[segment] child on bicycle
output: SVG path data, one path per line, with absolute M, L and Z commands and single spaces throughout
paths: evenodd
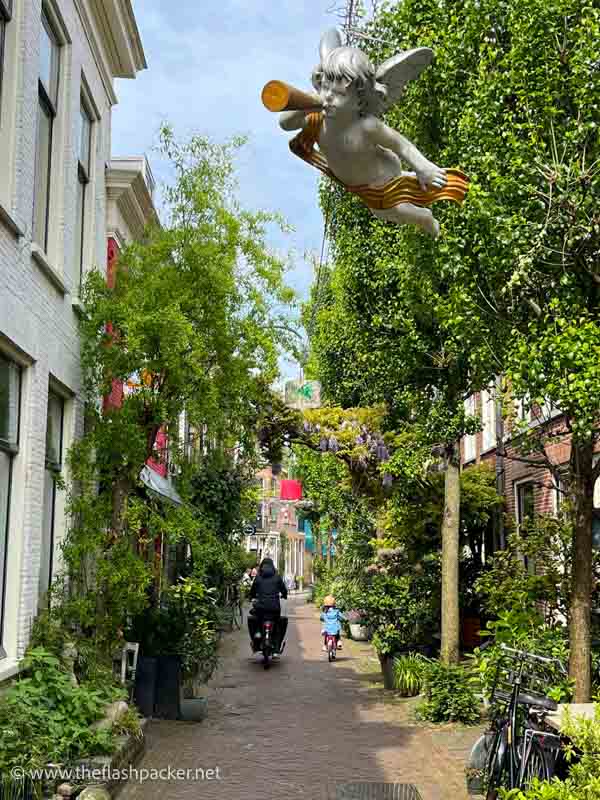
M 321 633 L 324 638 L 322 650 L 326 652 L 326 635 L 335 635 L 337 644 L 337 649 L 342 649 L 341 636 L 341 621 L 345 618 L 344 614 L 337 609 L 335 596 L 327 595 L 324 599 L 323 611 L 319 617 L 324 623 Z

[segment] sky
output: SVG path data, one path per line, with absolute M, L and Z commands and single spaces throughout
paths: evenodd
M 220 143 L 242 133 L 250 138 L 237 160 L 240 199 L 245 208 L 280 212 L 294 229 L 288 236 L 271 231 L 270 246 L 291 253 L 294 261 L 287 281 L 305 299 L 312 280 L 312 267 L 304 254 L 321 252 L 323 222 L 317 199 L 318 172 L 291 154 L 287 144 L 292 135 L 279 130 L 276 115 L 267 111 L 260 100 L 261 89 L 268 80 L 279 79 L 306 90 L 311 90 L 310 75 L 318 60 L 318 46 L 321 33 L 338 23 L 329 0 L 140 0 L 132 1 L 149 68 L 133 80 L 118 80 L 116 88 L 119 101 L 113 112 L 112 155 L 117 156 L 147 154 L 158 185 L 169 176 L 165 165 L 154 151 L 161 122 L 168 121 L 180 138 L 198 132 Z M 297 367 L 288 364 L 288 377 L 296 377 Z

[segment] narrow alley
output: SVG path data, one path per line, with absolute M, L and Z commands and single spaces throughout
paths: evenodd
M 266 672 L 259 661 L 252 660 L 245 627 L 224 639 L 221 668 L 210 684 L 208 718 L 202 723 L 154 722 L 149 725 L 147 751 L 139 767 L 150 769 L 219 769 L 220 780 L 128 783 L 119 795 L 122 800 L 153 800 L 167 796 L 171 800 L 195 798 L 238 800 L 317 800 L 335 798 L 336 786 L 357 782 L 380 782 L 415 784 L 423 800 L 465 800 L 464 760 L 477 735 L 475 728 L 427 727 L 413 720 L 414 701 L 405 701 L 385 696 L 377 682 L 376 664 L 368 665 L 369 646 L 347 641 L 336 662 L 330 665 L 321 649 L 319 621 L 315 609 L 300 594 L 289 601 L 286 608 L 290 620 L 286 650 L 280 662 Z

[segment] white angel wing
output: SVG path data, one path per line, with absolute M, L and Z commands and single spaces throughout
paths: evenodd
M 319 48 L 321 64 L 324 64 L 327 56 L 336 48 L 343 46 L 343 39 L 341 31 L 336 28 L 331 28 L 322 35 Z
M 412 80 L 416 79 L 425 68 L 432 62 L 434 53 L 430 48 L 422 47 L 401 53 L 388 59 L 379 66 L 376 73 L 376 81 L 387 88 L 387 95 L 384 101 L 377 97 L 373 97 L 371 112 L 376 114 L 381 113 L 398 101 L 406 85 Z

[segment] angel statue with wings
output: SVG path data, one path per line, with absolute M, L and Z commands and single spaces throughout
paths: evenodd
M 323 35 L 320 45 L 320 63 L 313 72 L 312 82 L 319 95 L 305 93 L 278 81 L 269 82 L 263 90 L 263 103 L 272 111 L 282 111 L 279 124 L 285 131 L 302 130 L 289 144 L 292 152 L 340 183 L 349 191 L 359 196 L 375 216 L 393 223 L 417 225 L 436 239 L 441 227 L 428 206 L 437 200 L 448 199 L 462 204 L 468 188 L 468 178 L 459 170 L 445 170 L 432 163 L 407 139 L 380 120 L 379 115 L 396 102 L 409 81 L 418 77 L 421 71 L 432 62 L 433 52 L 428 48 L 419 48 L 404 52 L 385 61 L 376 71 L 364 52 L 358 48 L 343 46 L 340 30 L 332 29 Z M 413 172 L 403 171 L 403 161 L 412 168 Z

